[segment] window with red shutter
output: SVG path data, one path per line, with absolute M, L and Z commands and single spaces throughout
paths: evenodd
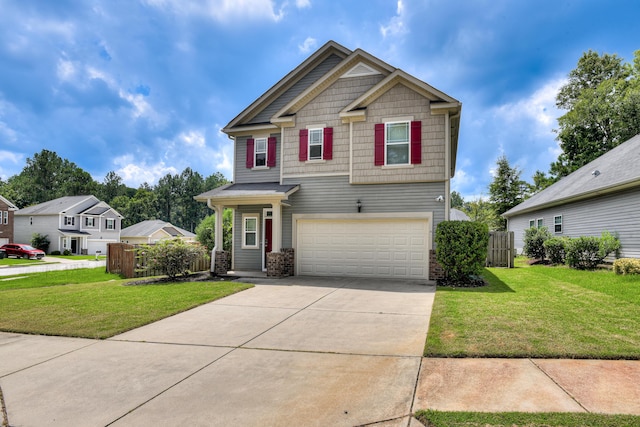
M 332 160 L 333 133 L 333 128 L 327 127 L 329 128 L 324 128 L 324 135 L 322 159 L 326 160 Z
M 267 166 L 270 167 L 275 167 L 276 163 L 276 138 L 274 137 L 270 137 L 268 138 L 267 157 Z
M 248 140 L 247 138 L 246 155 L 246 168 L 250 169 L 253 168 L 254 164 L 254 147 L 255 141 L 253 138 L 249 138 Z
M 299 160 L 304 162 L 308 160 L 308 130 L 306 129 L 300 129 L 299 134 Z

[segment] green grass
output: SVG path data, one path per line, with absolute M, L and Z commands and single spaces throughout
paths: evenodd
M 513 427 L 624 427 L 640 425 L 640 417 L 629 415 L 610 415 L 587 413 L 486 413 L 460 412 L 444 412 L 428 410 L 416 412 L 415 417 L 428 427 L 502 427 L 506 426 Z
M 527 266 L 520 262 L 512 269 L 485 269 L 484 277 L 489 283 L 487 287 L 462 289 L 440 287 L 437 289 L 424 355 L 432 357 L 523 357 L 558 358 L 636 359 L 640 358 L 640 276 L 618 276 L 610 271 L 577 271 L 565 267 Z
M 44 262 L 40 260 L 33 260 L 21 258 L 2 258 L 4 259 L 0 259 L 0 266 L 22 265 L 29 264 L 41 264 Z
M 0 277 L 0 292 L 10 290 L 64 285 L 73 284 L 102 282 L 112 280 L 121 280 L 120 275 L 105 273 L 105 267 L 98 267 L 89 269 L 79 269 L 52 271 L 43 273 L 35 273 Z
M 93 255 L 57 255 L 51 256 L 53 255 L 48 255 L 49 258 L 60 258 L 72 260 L 84 260 L 95 261 L 97 256 Z M 106 259 L 106 255 L 99 255 L 99 260 L 103 260 Z
M 103 339 L 152 322 L 251 287 L 252 285 L 233 282 L 214 281 L 208 282 L 184 282 L 147 285 L 125 286 L 128 281 L 108 275 L 99 267 L 98 269 L 68 270 L 68 272 L 77 272 L 80 279 L 72 280 L 72 273 L 66 278 L 62 276 L 53 277 L 52 273 L 34 273 L 27 279 L 0 281 L 0 331 Z M 102 270 L 102 280 L 97 282 L 101 275 L 94 270 Z

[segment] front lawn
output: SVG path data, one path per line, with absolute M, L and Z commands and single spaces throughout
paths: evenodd
M 610 415 L 587 413 L 486 413 L 460 412 L 444 412 L 428 410 L 416 412 L 415 416 L 426 426 L 435 427 L 501 427 L 505 426 L 516 427 L 582 427 L 586 426 L 597 427 L 623 427 L 640 425 L 640 417 L 629 415 Z
M 549 358 L 640 359 L 640 276 L 618 276 L 610 271 L 577 271 L 566 267 L 528 266 L 520 261 L 514 269 L 488 268 L 483 275 L 490 285 L 479 288 L 437 288 L 424 355 L 431 357 L 526 357 Z
M 35 264 L 41 264 L 44 262 L 41 260 L 35 260 L 20 258 L 6 257 L 8 258 L 4 258 L 0 259 L 0 266 L 24 265 Z
M 26 278 L 11 280 L 0 278 L 0 327 L 1 331 L 103 339 L 152 322 L 251 287 L 247 284 L 221 281 L 168 283 L 143 285 L 125 285 L 130 281 L 104 273 L 104 268 L 31 274 Z M 67 279 L 57 273 L 68 273 Z M 84 279 L 72 278 L 76 274 Z

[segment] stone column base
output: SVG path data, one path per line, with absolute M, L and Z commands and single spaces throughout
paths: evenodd
M 215 255 L 214 266 L 214 273 L 217 275 L 225 275 L 227 274 L 230 257 L 230 253 L 227 251 L 216 251 Z
M 441 266 L 436 259 L 436 251 L 432 249 L 429 254 L 429 279 L 434 281 L 440 279 L 445 279 L 445 274 L 444 270 Z
M 294 248 L 283 248 L 281 252 L 275 252 L 267 253 L 267 277 L 281 278 L 294 275 Z

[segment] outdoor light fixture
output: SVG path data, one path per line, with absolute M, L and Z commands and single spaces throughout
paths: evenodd
M 444 201 L 444 197 L 442 195 L 438 195 L 440 196 L 437 196 L 435 200 L 439 202 L 443 202 Z
M 358 199 L 356 203 L 357 211 L 359 213 L 360 213 L 362 208 L 362 204 L 360 200 Z

